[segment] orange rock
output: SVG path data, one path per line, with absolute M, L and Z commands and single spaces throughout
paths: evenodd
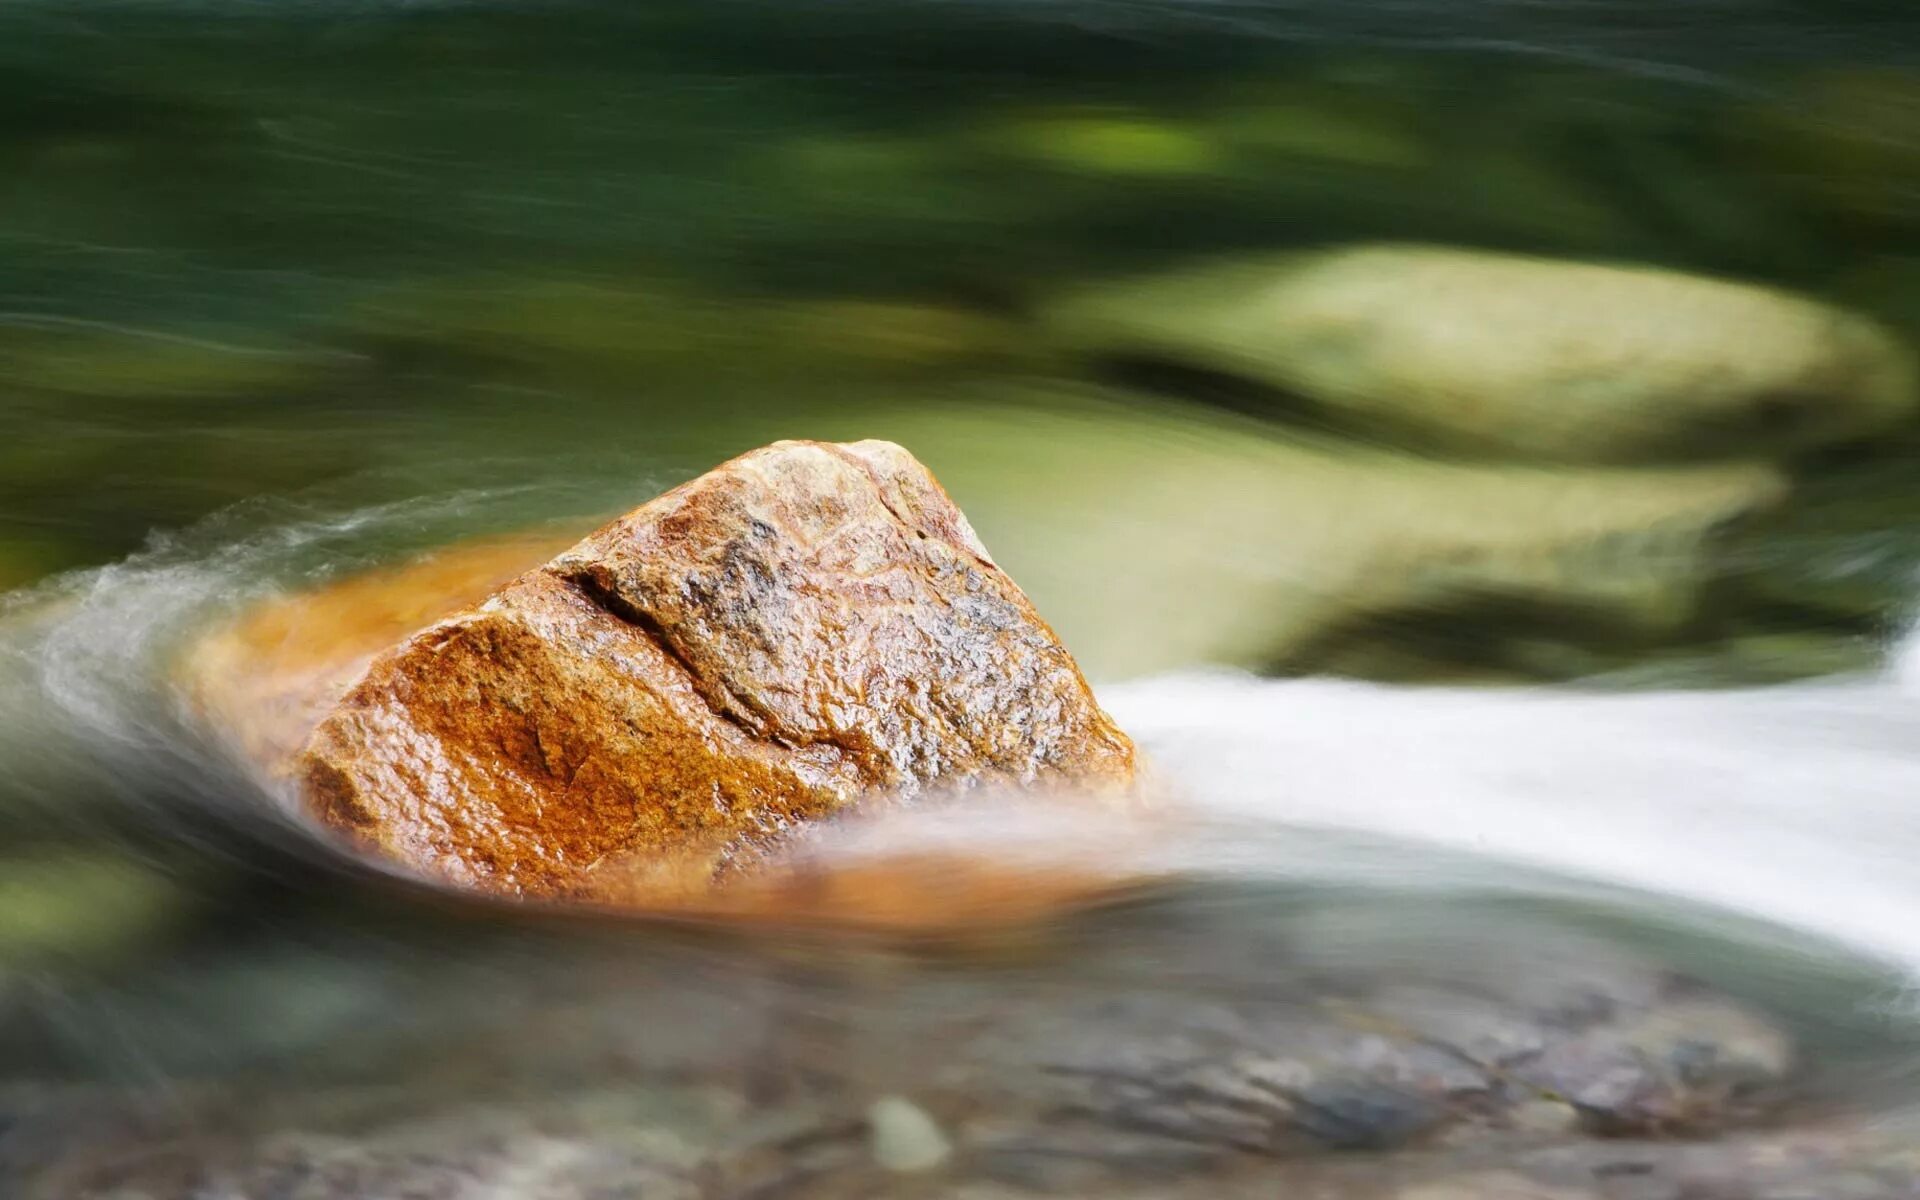
M 899 879 L 929 871 L 924 855 L 826 884 L 817 862 L 781 864 L 781 854 L 826 817 L 996 786 L 1121 796 L 1133 784 L 1133 746 L 1098 707 L 1071 658 L 922 465 L 897 446 L 871 441 L 844 445 L 786 441 L 743 456 L 662 496 L 515 578 L 512 571 L 545 549 L 537 539 L 484 544 L 264 608 L 200 649 L 193 667 L 214 718 L 238 723 L 240 748 L 287 779 L 305 810 L 378 854 L 438 879 L 505 895 L 729 912 L 826 910 L 836 919 L 859 918 L 862 895 L 883 902 L 876 924 L 915 924 Z M 1035 873 L 966 870 L 922 895 L 922 908 L 951 908 L 958 885 L 989 913 L 1033 908 L 1065 885 L 1035 886 Z
M 380 653 L 433 622 L 483 601 L 492 593 L 578 540 L 579 530 L 562 533 L 529 533 L 481 540 L 437 551 L 414 561 L 357 576 L 317 591 L 277 599 L 257 605 L 234 624 L 195 645 L 185 671 L 198 705 L 250 761 L 283 772 L 333 704 Z

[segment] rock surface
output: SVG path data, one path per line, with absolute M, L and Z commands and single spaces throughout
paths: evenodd
M 1053 338 L 1078 351 L 1224 373 L 1276 390 L 1273 405 L 1305 403 L 1359 432 L 1441 449 L 1574 462 L 1621 462 L 1736 453 L 1787 452 L 1874 433 L 1912 412 L 1916 396 L 1914 359 L 1888 332 L 1867 318 L 1783 292 L 1658 269 L 1580 263 L 1431 246 L 1367 245 L 1312 254 L 1231 262 L 1133 281 L 1111 282 L 1066 295 L 1042 312 Z
M 473 606 L 441 619 L 367 660 L 369 640 L 446 602 L 535 548 L 538 540 L 476 548 L 401 574 L 446 585 L 388 603 L 394 579 L 350 582 L 318 599 L 346 627 L 343 636 L 310 626 L 311 600 L 265 610 L 201 649 L 192 668 L 213 713 L 242 717 L 241 748 L 275 765 L 313 815 L 387 857 L 443 880 L 507 895 L 669 905 L 706 904 L 718 882 L 737 881 L 820 819 L 868 802 L 1005 785 L 1117 794 L 1132 783 L 1133 747 L 1097 705 L 1073 661 L 922 465 L 890 443 L 782 442 L 736 459 L 617 520 Z M 289 732 L 317 719 L 309 737 L 288 757 Z
M 580 530 L 564 532 L 533 532 L 455 545 L 403 564 L 358 575 L 318 591 L 301 593 L 258 604 L 233 625 L 195 645 L 187 668 L 198 702 L 250 762 L 279 766 L 290 761 L 336 701 L 379 655 L 428 625 L 485 601 L 488 596 L 578 540 Z

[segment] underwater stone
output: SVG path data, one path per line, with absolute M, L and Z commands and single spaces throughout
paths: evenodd
M 1888 427 L 1912 412 L 1916 398 L 1915 360 L 1889 332 L 1865 317 L 1781 291 L 1659 269 L 1557 260 L 1418 245 L 1367 245 L 1324 252 L 1238 260 L 1076 290 L 1042 310 L 1049 336 L 1072 351 L 1136 363 L 1212 371 L 1273 390 L 1267 399 L 1242 396 L 1235 404 L 1284 410 L 1304 403 L 1356 431 L 1440 450 L 1574 462 L 1623 462 L 1788 452 L 1857 438 Z
M 889 437 L 942 454 L 943 473 L 1005 565 L 1095 678 L 1116 680 L 1204 663 L 1315 673 L 1347 667 L 1355 645 L 1392 648 L 1362 623 L 1404 615 L 1458 617 L 1478 646 L 1498 650 L 1517 632 L 1503 622 L 1503 608 L 1541 615 L 1532 627 L 1575 644 L 1659 646 L 1690 638 L 1718 577 L 1725 533 L 1791 500 L 1787 477 L 1771 463 L 1729 463 L 1652 467 L 1540 467 L 1528 464 L 1447 462 L 1341 440 L 1293 435 L 1240 415 L 1145 404 L 1125 393 L 1051 386 L 930 393 L 940 400 L 886 416 Z

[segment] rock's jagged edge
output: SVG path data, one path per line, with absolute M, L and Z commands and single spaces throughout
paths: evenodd
M 782 442 L 740 457 L 614 521 L 484 599 L 422 628 L 354 672 L 308 671 L 298 712 L 325 711 L 297 752 L 268 765 L 290 783 L 296 805 L 377 858 L 467 888 L 522 898 L 734 914 L 807 916 L 896 927 L 1028 915 L 1120 884 L 1109 870 L 1002 868 L 933 850 L 838 873 L 799 844 L 827 818 L 994 787 L 1110 800 L 1132 794 L 1134 749 L 1097 704 L 1076 665 L 922 465 L 891 443 Z M 231 643 L 215 659 L 236 662 Z

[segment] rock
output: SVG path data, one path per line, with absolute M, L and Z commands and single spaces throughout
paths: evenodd
M 1368 245 L 1324 252 L 1227 262 L 1140 280 L 1113 282 L 1068 294 L 1041 312 L 1052 338 L 1076 351 L 1138 363 L 1162 363 L 1245 378 L 1276 393 L 1268 399 L 1240 397 L 1245 405 L 1305 404 L 1357 432 L 1402 439 L 1423 448 L 1570 462 L 1626 462 L 1689 456 L 1788 452 L 1864 436 L 1911 414 L 1916 397 L 1915 362 L 1887 331 L 1864 317 L 1783 292 L 1658 269 L 1550 260 L 1430 246 Z
M 878 415 L 865 423 L 924 450 L 1008 566 L 1096 680 L 1128 677 L 1204 662 L 1284 670 L 1313 669 L 1334 657 L 1328 643 L 1374 614 L 1480 612 L 1493 600 L 1546 615 L 1529 625 L 1570 641 L 1591 634 L 1645 648 L 1688 636 L 1715 575 L 1721 530 L 1777 506 L 1788 494 L 1783 473 L 1761 462 L 1679 467 L 1542 467 L 1440 462 L 1330 439 L 1290 435 L 1243 416 L 1142 405 L 1121 393 L 1052 385 L 981 397 L 941 394 L 940 403 Z M 1485 625 L 1469 650 L 1489 644 Z
M 876 1101 L 867 1113 L 872 1155 L 876 1163 L 885 1170 L 896 1173 L 919 1173 L 937 1168 L 951 1157 L 953 1147 L 934 1119 L 921 1108 L 903 1097 L 889 1096 Z
M 1598 1200 L 1596 1193 L 1584 1190 L 1549 1188 L 1535 1180 L 1511 1171 L 1495 1170 L 1430 1182 L 1422 1182 L 1397 1193 L 1393 1200 Z
M 202 640 L 192 650 L 185 670 L 199 703 L 248 761 L 266 764 L 290 762 L 333 703 L 379 654 L 430 624 L 484 601 L 489 595 L 578 540 L 580 530 L 532 531 L 456 545 L 394 567 L 372 571 L 320 590 L 272 600 L 255 606 L 228 628 Z
M 1051 792 L 1122 794 L 1133 780 L 1133 747 L 1098 707 L 1070 657 L 921 464 L 892 444 L 783 442 L 737 459 L 613 522 L 549 561 L 491 590 L 538 548 L 538 540 L 484 546 L 268 607 L 195 651 L 187 670 L 210 718 L 237 727 L 237 745 L 282 778 L 304 810 L 378 855 L 438 879 L 508 896 L 725 907 L 715 889 L 783 905 L 814 885 L 808 871 L 784 878 L 765 864 L 823 818 L 862 807 L 1004 785 Z M 401 625 L 418 631 L 385 650 L 374 647 Z M 394 585 L 428 582 L 417 596 Z
M 943 1196 L 972 1185 L 1062 1196 L 1397 1196 L 1402 1187 L 1459 1185 L 1494 1167 L 1521 1173 L 1553 1197 L 1642 1163 L 1668 1183 L 1715 1172 L 1734 1179 L 1815 1181 L 1846 1166 L 1913 1182 L 1912 1136 L 1861 1130 L 1808 1158 L 1804 1150 L 1782 1034 L 1736 1003 L 1578 937 L 1537 942 L 1526 924 L 1492 924 L 1489 944 L 1463 924 L 1457 941 L 1408 932 L 1433 961 L 1388 960 L 1364 930 L 1354 959 L 1351 920 L 1274 924 L 1270 895 L 1224 925 L 1218 894 L 1182 917 L 1165 910 L 1107 930 L 1070 957 L 1020 971 L 967 971 L 950 962 L 815 953 L 801 975 L 728 944 L 548 925 L 537 947 L 475 917 L 370 939 L 361 925 L 280 988 L 294 994 L 346 969 L 365 976 L 384 1006 L 293 1056 L 252 1063 L 227 1035 L 233 1005 L 257 1010 L 239 1024 L 271 1023 L 254 988 L 235 992 L 233 962 L 258 951 L 221 942 L 179 964 L 172 982 L 74 1011 L 54 995 L 60 1041 L 92 1047 L 92 1031 L 131 1031 L 152 1079 L 75 1080 L 69 1101 L 19 1105 L 38 1164 L 11 1176 L 0 1135 L 0 1181 L 9 1196 L 90 1196 L 111 1183 L 181 1200 L 218 1192 L 339 1199 L 371 1195 L 675 1195 L 670 1180 L 699 1181 L 698 1196 L 882 1196 L 924 1181 Z M 1626 1097 L 1656 1078 L 1694 1119 L 1620 1127 L 1621 1138 L 1596 1140 L 1566 1100 L 1543 1094 L 1529 1071 L 1562 1047 L 1618 1038 L 1645 1052 Z M 183 1072 L 156 1053 L 169 1036 L 199 1045 L 204 1071 Z M 1619 1068 L 1596 1059 L 1594 1073 L 1568 1072 L 1563 1086 L 1587 1090 Z M 1679 1081 L 1658 1065 L 1683 1059 L 1698 1065 Z M 1557 1125 L 1534 1120 L 1533 1107 L 1557 1109 Z M 1765 1118 L 1756 1142 L 1733 1131 Z
M 1156 1138 L 1169 1166 L 1204 1151 L 1215 1156 L 1304 1157 L 1327 1152 L 1483 1145 L 1517 1133 L 1526 1136 L 1698 1136 L 1751 1123 L 1780 1105 L 1794 1073 L 1791 1046 L 1779 1028 L 1739 1005 L 1685 982 L 1628 976 L 1576 992 L 1535 998 L 1491 997 L 1469 987 L 1382 985 L 1348 994 L 1302 995 L 1276 983 L 1270 996 L 1227 1000 L 1112 988 L 1105 997 L 1065 999 L 1006 1020 L 968 1045 L 969 1086 L 997 1097 L 980 1108 L 991 1116 L 955 1130 L 964 1155 L 1018 1178 L 1032 1166 L 1074 1157 L 1105 1158 L 1119 1148 L 1144 1159 Z
M 0 1176 L 21 1200 L 62 1200 L 82 1196 L 201 1200 L 209 1196 L 288 1197 L 292 1200 L 363 1200 L 367 1197 L 508 1197 L 547 1200 L 624 1197 L 838 1200 L 856 1196 L 934 1195 L 962 1200 L 1033 1200 L 1037 1197 L 1096 1196 L 1118 1200 L 1271 1200 L 1276 1194 L 1338 1200 L 1910 1200 L 1920 1185 L 1909 1120 L 1884 1130 L 1819 1127 L 1692 1143 L 1657 1140 L 1509 1146 L 1504 1153 L 1436 1151 L 1242 1161 L 1227 1169 L 1142 1167 L 1108 1146 L 1106 1160 L 1084 1160 L 1069 1183 L 1046 1177 L 1015 1180 L 962 1169 L 926 1180 L 938 1190 L 921 1191 L 919 1181 L 877 1173 L 843 1125 L 795 1114 L 783 1123 L 756 1112 L 743 1126 L 731 1107 L 695 1094 L 623 1106 L 552 1099 L 380 1107 L 363 1094 L 332 1098 L 334 1112 L 274 1112 L 288 1128 L 260 1130 L 258 1113 L 204 1102 L 187 1111 L 176 1093 L 171 1104 L 149 1103 L 158 1116 L 133 1110 L 122 1094 L 81 1096 L 29 1126 L 37 1144 L 56 1147 L 17 1167 L 0 1156 Z M 186 1126 L 188 1114 L 207 1118 L 201 1126 Z
M 1604 1136 L 1666 1136 L 1696 1133 L 1754 1117 L 1753 1099 L 1777 1090 L 1789 1075 L 1793 1055 L 1779 1028 L 1716 997 L 1690 996 L 1683 991 L 1643 1013 L 1617 1018 L 1610 1027 L 1585 1031 L 1509 1067 L 1512 1080 L 1570 1107 L 1580 1128 Z

